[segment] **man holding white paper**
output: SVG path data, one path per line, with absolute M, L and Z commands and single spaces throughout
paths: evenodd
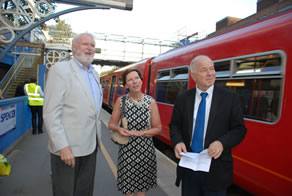
M 224 88 L 221 88 L 215 85 L 216 74 L 213 61 L 207 56 L 201 55 L 194 58 L 191 62 L 190 69 L 192 79 L 196 82 L 196 87 L 180 94 L 177 96 L 170 124 L 170 136 L 174 147 L 175 155 L 178 159 L 182 158 L 181 153 L 191 152 L 204 154 L 204 149 L 207 150 L 208 155 L 211 159 L 209 167 L 207 162 L 205 163 L 210 170 L 195 169 L 187 164 L 180 163 L 183 167 L 178 166 L 176 186 L 178 186 L 182 179 L 182 196 L 208 195 L 225 196 L 227 188 L 232 184 L 233 178 L 233 167 L 232 148 L 239 144 L 245 138 L 246 130 L 238 96 L 233 92 Z
M 211 162 L 211 158 L 208 154 L 208 150 L 206 149 L 200 153 L 196 153 L 186 152 L 188 153 L 182 152 L 180 153 L 181 157 L 180 161 L 179 162 L 179 166 L 182 167 L 194 170 L 195 171 L 200 171 L 209 172 Z

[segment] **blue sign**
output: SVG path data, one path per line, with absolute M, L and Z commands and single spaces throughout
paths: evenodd
M 11 106 L 2 107 L 0 110 L 0 135 L 2 135 L 7 132 L 15 128 L 16 128 L 16 105 L 9 105 Z
M 180 46 L 182 46 L 186 45 L 190 43 L 190 40 L 185 39 L 180 41 Z

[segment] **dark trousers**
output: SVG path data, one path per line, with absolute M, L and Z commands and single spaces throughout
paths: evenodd
M 93 153 L 87 156 L 75 157 L 75 167 L 73 168 L 67 165 L 61 160 L 59 156 L 51 154 L 51 167 L 53 186 L 53 196 L 92 196 L 94 188 L 94 181 L 96 165 L 96 161 L 97 149 Z
M 212 192 L 207 190 L 205 177 L 204 173 L 199 171 L 195 171 L 188 169 L 183 168 L 182 179 L 182 196 L 226 196 L 226 191 L 218 192 Z
M 37 124 L 38 124 L 38 128 L 38 132 L 42 132 L 43 122 L 43 106 L 30 106 L 32 115 L 32 132 L 35 133 L 36 133 L 37 129 L 35 128 L 37 128 Z M 37 123 L 36 124 L 37 119 L 38 117 L 38 123 Z

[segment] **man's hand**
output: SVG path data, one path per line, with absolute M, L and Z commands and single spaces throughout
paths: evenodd
M 176 145 L 174 150 L 176 158 L 180 159 L 181 157 L 180 153 L 183 152 L 187 153 L 185 152 L 187 152 L 185 144 L 182 142 L 181 142 L 177 144 Z
M 75 158 L 70 147 L 68 146 L 60 150 L 60 152 L 61 160 L 65 162 L 64 163 L 73 168 L 75 167 Z
M 221 142 L 217 140 L 213 142 L 212 142 L 209 147 L 208 150 L 208 152 L 209 156 L 215 159 L 219 158 L 221 155 L 223 151 L 223 146 Z

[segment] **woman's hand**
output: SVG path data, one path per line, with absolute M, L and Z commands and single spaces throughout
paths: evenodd
M 129 136 L 144 136 L 144 131 L 140 130 L 142 131 L 132 130 L 127 132 L 131 135 Z
M 119 135 L 126 136 L 132 136 L 131 133 L 133 131 L 130 131 L 121 127 L 117 129 L 119 130 L 117 131 L 121 134 Z

